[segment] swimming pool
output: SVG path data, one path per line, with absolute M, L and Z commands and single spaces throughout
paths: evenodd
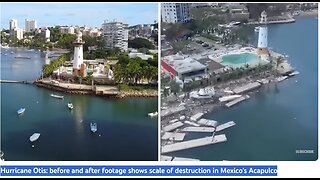
M 260 59 L 256 54 L 250 53 L 244 53 L 240 54 L 234 54 L 226 55 L 222 57 L 222 61 L 220 62 L 222 65 L 229 66 L 242 66 L 246 64 L 252 64 L 252 62 L 257 61 L 258 61 L 259 63 Z

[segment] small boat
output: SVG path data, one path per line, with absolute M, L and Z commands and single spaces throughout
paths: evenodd
M 29 137 L 31 138 L 29 138 L 31 142 L 33 142 L 37 140 L 38 140 L 39 136 L 40 138 L 40 133 L 35 133 L 31 136 Z
M 51 97 L 62 99 L 64 99 L 64 96 L 54 95 L 56 94 L 51 94 Z
M 288 76 L 280 76 L 282 77 L 278 77 L 277 80 L 279 82 L 280 82 L 288 78 Z
M 149 118 L 150 117 L 154 117 L 158 115 L 158 112 L 153 112 L 155 113 L 148 113 Z
M 72 103 L 68 103 L 68 108 L 72 110 L 73 108 L 73 104 Z
M 95 123 L 91 122 L 90 125 L 91 130 L 94 134 L 97 130 L 97 123 Z
M 21 108 L 17 111 L 18 115 L 19 115 L 25 112 L 25 108 Z
M 258 26 L 254 28 L 255 33 L 256 32 L 259 32 L 260 27 Z
M 295 71 L 291 73 L 290 72 L 289 76 L 292 76 L 300 74 L 298 71 Z

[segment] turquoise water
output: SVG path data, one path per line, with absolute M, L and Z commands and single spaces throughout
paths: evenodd
M 221 64 L 225 65 L 240 64 L 244 64 L 249 63 L 253 61 L 259 61 L 259 57 L 255 54 L 249 53 L 243 53 L 241 54 L 236 54 L 226 55 L 222 57 L 222 59 Z
M 157 118 L 148 118 L 147 114 L 158 110 L 158 103 L 157 98 L 136 98 L 114 99 L 91 96 L 74 95 L 57 92 L 31 85 L 21 84 L 1 84 L 1 149 L 5 154 L 4 158 L 8 161 L 12 161 L 29 160 L 33 161 L 42 160 L 54 160 L 59 161 L 63 160 L 112 161 L 126 161 L 124 160 L 144 161 L 157 160 L 158 154 L 158 141 Z M 41 67 L 45 63 L 44 54 L 20 49 L 8 49 L 6 55 L 1 54 L 1 78 L 13 80 L 33 80 L 39 76 Z M 34 143 L 34 149 L 28 138 L 35 132 L 41 133 L 39 140 Z M 95 134 L 90 132 L 90 122 L 97 122 L 98 130 Z M 30 59 L 15 59 L 16 54 L 33 57 Z M 64 96 L 64 100 L 57 99 L 50 96 L 51 92 L 52 93 Z M 23 115 L 17 116 L 17 110 L 24 106 L 26 110 Z M 70 111 L 67 106 L 67 102 L 72 102 L 75 108 Z
M 234 121 L 236 125 L 218 133 L 226 135 L 227 141 L 222 143 L 185 150 L 166 154 L 173 156 L 195 158 L 202 160 L 225 160 L 246 161 L 250 160 L 255 161 L 263 160 L 268 161 L 313 161 L 318 159 L 318 20 L 314 17 L 300 17 L 295 23 L 268 25 L 268 44 L 277 52 L 289 54 L 289 61 L 293 67 L 301 73 L 278 84 L 269 84 L 259 89 L 259 92 L 253 95 L 249 99 L 238 104 L 230 108 L 223 107 L 205 115 L 204 118 L 212 119 L 222 123 L 230 121 Z M 186 140 L 205 136 L 202 134 L 197 134 L 191 133 L 186 136 Z M 313 150 L 315 153 L 299 154 L 295 150 Z M 250 35 L 253 39 L 258 37 L 252 30 Z M 212 134 L 205 134 L 209 136 Z

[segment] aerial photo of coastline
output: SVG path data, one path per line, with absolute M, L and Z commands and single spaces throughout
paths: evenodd
M 314 161 L 318 159 L 318 21 L 318 3 L 184 3 L 161 3 L 161 109 L 160 113 L 161 125 L 161 161 Z
M 1 145 L 1 160 L 8 161 L 76 161 L 80 160 L 91 161 L 158 161 L 158 21 L 158 3 L 152 3 L 13 3 L 1 3 Z

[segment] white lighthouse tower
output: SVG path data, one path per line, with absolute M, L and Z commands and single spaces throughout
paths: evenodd
M 257 49 L 257 53 L 261 59 L 266 59 L 266 61 L 269 57 L 269 53 L 267 43 L 268 34 L 267 23 L 267 15 L 266 11 L 264 11 L 261 13 L 260 26 L 259 31 L 258 44 Z
M 84 42 L 82 40 L 82 34 L 80 31 L 77 35 L 77 39 L 75 40 L 73 44 L 75 45 L 74 50 L 73 67 L 73 74 L 76 76 L 80 76 L 84 77 L 86 73 L 85 72 L 85 64 L 83 64 L 83 46 Z

